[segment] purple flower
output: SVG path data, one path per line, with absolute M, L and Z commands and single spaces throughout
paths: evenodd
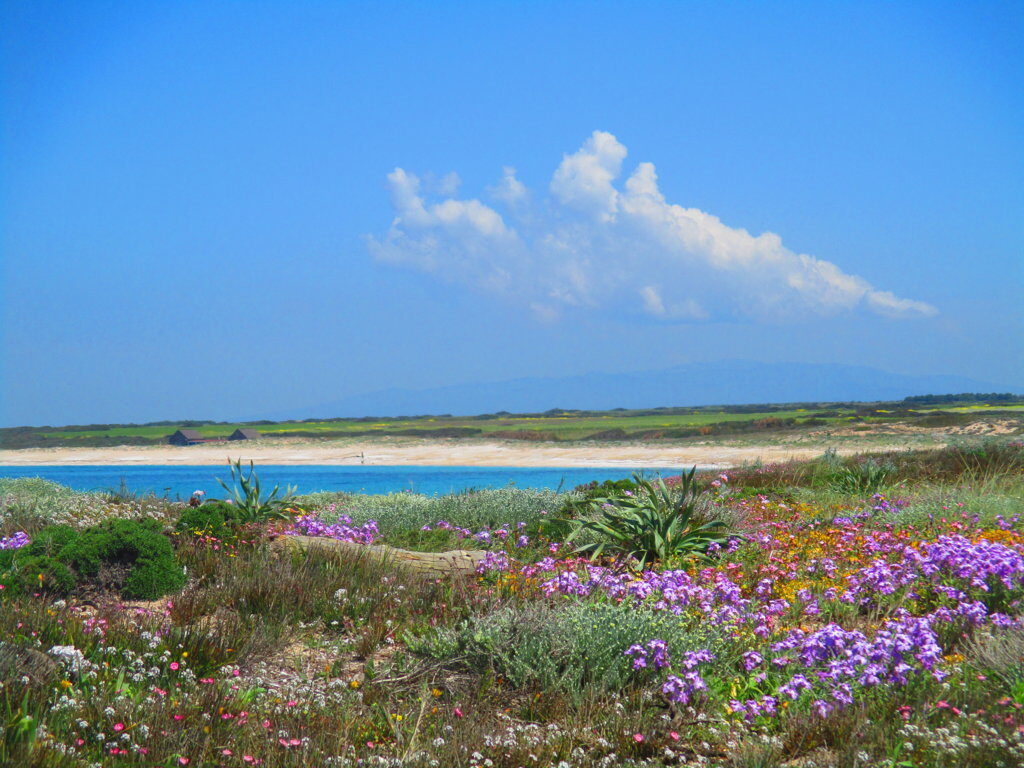
M 623 654 L 633 659 L 632 666 L 634 670 L 645 668 L 649 665 L 655 669 L 660 669 L 669 665 L 669 650 L 665 641 L 658 639 L 651 639 L 645 645 L 635 644 L 630 646 Z
M 693 669 L 700 664 L 712 661 L 716 656 L 706 649 L 690 652 L 686 652 L 683 657 L 683 666 L 687 669 Z
M 743 654 L 743 663 L 745 671 L 749 672 L 761 665 L 765 661 L 762 655 L 755 651 L 749 651 Z
M 707 686 L 705 682 L 698 673 L 691 671 L 683 674 L 683 676 L 669 675 L 662 687 L 662 691 L 669 701 L 678 704 L 685 705 L 689 703 L 697 692 L 706 690 Z
M 10 550 L 22 548 L 30 543 L 30 539 L 25 531 L 19 531 L 6 538 L 0 538 L 0 550 Z
M 379 532 L 377 522 L 372 520 L 360 526 L 356 526 L 350 517 L 343 515 L 339 518 L 337 523 L 331 524 L 326 523 L 311 515 L 297 517 L 290 529 L 285 531 L 286 535 L 302 535 L 329 538 L 352 543 L 356 543 L 368 545 L 373 543 Z
M 504 572 L 509 570 L 511 563 L 507 554 L 503 551 L 496 552 L 486 551 L 481 560 L 477 565 L 476 570 L 477 574 L 483 574 L 494 571 L 499 572 Z

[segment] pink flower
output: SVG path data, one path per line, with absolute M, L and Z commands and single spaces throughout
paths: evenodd
M 464 715 L 460 708 L 459 707 L 455 707 L 454 709 L 454 713 L 456 717 L 462 718 Z
M 185 757 L 179 757 L 178 761 L 180 765 L 187 765 L 190 763 L 190 759 Z
M 673 741 L 677 741 L 681 738 L 680 737 L 679 733 L 675 731 L 670 731 L 669 736 Z
M 634 742 L 641 743 L 644 741 L 644 737 L 641 733 L 637 733 L 633 735 Z
M 170 669 L 174 671 L 176 671 L 180 668 L 180 664 L 177 662 L 172 662 L 170 665 Z
M 125 725 L 124 724 L 119 722 L 114 725 L 113 728 L 115 732 L 120 732 L 124 730 L 125 729 Z

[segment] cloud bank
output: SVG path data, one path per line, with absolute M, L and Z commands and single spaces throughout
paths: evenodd
M 701 210 L 667 202 L 659 188 L 654 164 L 641 161 L 622 184 L 617 185 L 628 150 L 611 133 L 595 131 L 579 150 L 564 157 L 552 176 L 546 195 L 536 196 L 518 179 L 514 167 L 504 167 L 500 180 L 487 191 L 491 206 L 478 199 L 455 199 L 458 176 L 451 174 L 440 184 L 424 185 L 419 178 L 398 167 L 387 178 L 395 217 L 386 235 L 367 238 L 372 255 L 383 262 L 414 268 L 527 307 L 540 318 L 554 320 L 568 310 L 637 313 L 670 322 L 747 318 L 773 320 L 864 310 L 893 319 L 936 315 L 934 306 L 875 288 L 863 278 L 848 274 L 831 262 L 786 249 L 778 235 L 768 232 L 755 236 Z M 440 199 L 429 200 L 427 185 L 436 189 Z

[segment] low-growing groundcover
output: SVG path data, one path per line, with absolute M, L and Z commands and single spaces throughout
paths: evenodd
M 1004 472 L 936 479 L 926 455 L 894 459 L 898 472 L 864 485 L 820 482 L 821 474 L 786 466 L 791 486 L 754 469 L 703 480 L 702 520 L 720 520 L 722 536 L 691 558 L 645 564 L 580 557 L 549 521 L 582 497 L 505 489 L 436 500 L 405 494 L 381 498 L 335 495 L 298 499 L 299 516 L 266 523 L 256 536 L 221 515 L 224 536 L 214 536 L 182 504 L 167 512 L 184 520 L 169 541 L 189 581 L 165 603 L 147 609 L 81 605 L 94 545 L 63 561 L 76 577 L 66 597 L 26 590 L 0 598 L 3 641 L 60 657 L 60 679 L 35 687 L 7 679 L 0 697 L 5 729 L 0 764 L 35 766 L 574 766 L 1015 766 L 1024 764 L 1024 480 L 1014 459 Z M 298 554 L 272 546 L 271 537 L 295 532 L 364 544 L 405 538 L 420 545 L 488 550 L 476 579 L 432 579 L 397 567 L 359 547 Z M 67 533 L 20 532 L 0 508 L 2 557 L 49 556 Z M 1012 442 L 998 448 L 1003 458 L 1022 448 Z M 761 490 L 737 487 L 746 473 Z

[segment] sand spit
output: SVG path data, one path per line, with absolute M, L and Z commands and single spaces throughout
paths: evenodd
M 826 445 L 699 445 L 626 443 L 622 444 L 551 444 L 508 441 L 424 440 L 382 441 L 256 441 L 244 444 L 209 444 L 184 447 L 164 446 L 127 446 L 92 448 L 49 448 L 0 450 L 0 465 L 17 466 L 46 465 L 225 465 L 230 457 L 263 464 L 292 465 L 508 466 L 531 467 L 665 467 L 698 465 L 704 467 L 729 467 L 757 461 L 769 462 L 820 456 Z M 847 445 L 841 452 L 852 453 L 857 448 Z

